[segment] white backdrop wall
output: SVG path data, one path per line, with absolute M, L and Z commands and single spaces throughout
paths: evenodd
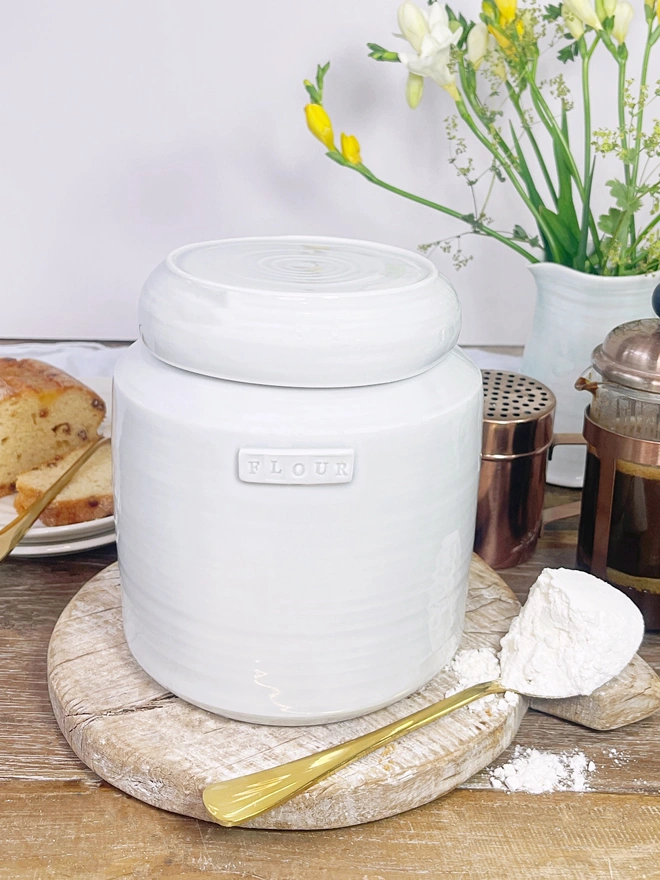
M 1 234 L 3 270 L 0 337 L 128 339 L 136 335 L 136 303 L 141 284 L 152 268 L 174 247 L 191 241 L 240 235 L 313 233 L 374 239 L 409 247 L 461 231 L 461 224 L 384 192 L 327 160 L 304 126 L 302 78 L 311 77 L 317 62 L 332 59 L 325 100 L 337 128 L 359 136 L 365 163 L 390 182 L 469 212 L 469 194 L 450 166 L 442 119 L 452 111 L 449 97 L 430 83 L 420 109 L 412 113 L 404 102 L 405 71 L 397 64 L 376 64 L 365 57 L 368 39 L 393 46 L 397 0 L 255 0 L 251 3 L 220 0 L 33 0 L 27 3 L 4 3 L 1 67 L 3 132 L 0 141 Z M 457 287 L 464 307 L 463 343 L 522 343 L 532 318 L 533 286 L 522 259 L 486 239 L 469 239 L 465 247 L 475 258 L 457 275 L 448 256 L 437 252 L 433 258 Z M 499 227 L 526 222 L 510 192 L 501 187 L 497 194 Z M 596 120 L 610 108 L 612 99 L 596 74 Z M 476 0 L 459 0 L 455 7 L 475 16 L 480 5 Z M 641 41 L 642 0 L 633 0 L 638 7 L 636 40 Z M 572 82 L 579 70 L 567 69 Z

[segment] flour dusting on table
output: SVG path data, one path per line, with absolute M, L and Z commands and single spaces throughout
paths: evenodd
M 536 794 L 555 791 L 589 791 L 588 778 L 596 769 L 595 764 L 582 752 L 577 750 L 569 752 L 555 753 L 519 746 L 514 749 L 512 760 L 501 766 L 489 771 L 492 788 L 527 792 Z

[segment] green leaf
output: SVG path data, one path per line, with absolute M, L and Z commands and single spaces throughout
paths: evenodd
M 524 181 L 531 203 L 541 216 L 541 210 L 544 206 L 543 201 L 536 187 L 532 176 L 529 170 L 524 153 L 521 146 L 512 123 L 510 121 L 510 129 L 518 162 L 520 174 Z M 559 253 L 558 244 L 554 239 L 552 232 L 544 223 L 537 223 L 546 255 L 552 257 L 552 261 L 559 262 Z
M 566 229 L 566 240 L 574 243 L 572 258 L 576 254 L 580 236 L 580 228 L 573 199 L 573 181 L 571 171 L 563 145 L 557 138 L 552 138 L 559 184 L 558 191 L 557 212 L 562 224 Z M 567 145 L 568 143 L 568 125 L 567 114 L 565 106 L 562 111 L 561 127 Z
M 591 168 L 585 181 L 585 187 L 582 210 L 581 228 L 578 249 L 573 266 L 577 271 L 585 271 L 589 231 L 590 207 L 590 198 L 596 162 L 594 157 Z
M 600 215 L 598 224 L 600 229 L 606 234 L 612 236 L 616 233 L 622 218 L 623 212 L 619 209 L 611 207 L 607 214 Z
M 579 47 L 577 42 L 573 42 L 559 51 L 557 56 L 560 61 L 565 64 L 574 60 L 579 54 Z
M 543 20 L 549 21 L 553 21 L 557 20 L 562 17 L 562 12 L 561 5 L 550 4 L 546 7 L 545 12 L 543 15 Z
M 615 179 L 607 181 L 606 185 L 610 188 L 610 192 L 618 207 L 627 212 L 632 214 L 638 211 L 642 206 L 642 200 L 632 185 L 627 184 Z
M 545 225 L 550 231 L 550 238 L 552 245 L 553 261 L 572 267 L 578 245 L 578 241 L 570 229 L 563 221 L 560 214 L 555 213 L 541 204 L 539 211 Z

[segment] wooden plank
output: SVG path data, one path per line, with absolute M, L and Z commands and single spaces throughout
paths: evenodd
M 554 793 L 543 796 L 459 790 L 433 803 L 401 816 L 354 828 L 313 832 L 277 832 L 231 829 L 161 811 L 134 801 L 105 784 L 97 788 L 35 782 L 0 784 L 3 841 L 0 880 L 83 878 L 89 880 L 214 877 L 248 880 L 402 880 L 409 877 L 497 880 L 645 880 L 660 877 L 657 859 L 660 834 L 660 807 L 655 797 Z

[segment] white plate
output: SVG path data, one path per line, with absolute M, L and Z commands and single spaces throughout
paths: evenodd
M 114 527 L 114 516 L 109 516 L 86 522 L 60 526 L 45 526 L 39 520 L 35 523 L 24 537 L 23 542 L 33 544 L 42 544 L 74 540 L 107 532 Z M 0 498 L 0 529 L 11 522 L 18 515 L 14 505 L 15 494 Z
M 27 544 L 23 542 L 13 550 L 10 556 L 15 557 L 45 557 L 72 554 L 110 544 L 116 540 L 114 529 L 104 534 L 63 543 Z
M 21 543 L 21 548 L 25 545 L 60 544 L 107 533 L 114 527 L 114 518 L 110 516 L 81 523 L 59 526 L 46 526 L 37 521 L 28 532 Z M 112 399 L 112 379 L 108 377 L 79 377 L 81 381 L 101 396 L 107 406 L 107 415 L 99 429 L 104 436 L 110 436 L 110 423 Z M 14 505 L 14 498 L 17 496 L 13 494 L 0 498 L 0 528 L 11 522 L 17 515 Z M 24 553 L 16 555 L 37 555 Z M 72 550 L 62 552 L 76 552 Z

